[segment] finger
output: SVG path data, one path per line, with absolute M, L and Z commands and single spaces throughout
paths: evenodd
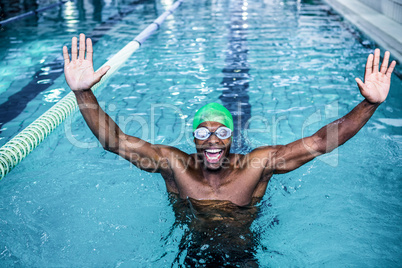
M 355 80 L 357 83 L 360 91 L 363 96 L 364 89 L 364 85 L 363 81 L 359 78 L 355 78 Z
M 78 38 L 74 37 L 72 39 L 71 55 L 71 61 L 73 61 L 77 59 L 77 39 Z
M 380 54 L 380 49 L 376 48 L 378 49 L 375 49 L 374 55 L 373 68 L 373 73 L 377 73 L 379 70 Z
M 86 59 L 90 61 L 91 63 L 93 59 L 93 51 L 92 42 L 90 38 L 87 38 L 86 43 L 87 41 L 87 52 Z
M 79 49 L 79 59 L 83 60 L 84 58 L 85 60 L 85 36 L 84 34 L 80 34 Z
M 392 61 L 386 73 L 386 75 L 389 79 L 390 78 L 393 71 L 396 65 L 396 61 L 394 61 L 396 60 Z
M 103 67 L 94 74 L 95 78 L 95 81 L 98 82 L 101 80 L 101 79 L 107 72 L 111 67 L 109 66 L 105 66 Z
M 367 59 L 364 78 L 366 80 L 368 75 L 369 76 L 372 72 L 373 62 L 373 54 L 370 54 Z
M 363 81 L 359 78 L 355 78 L 355 80 L 357 83 L 359 87 L 360 89 L 360 87 L 364 87 L 364 85 Z
M 65 46 L 63 46 L 63 53 L 64 63 L 65 65 L 69 64 L 70 61 L 67 47 Z
M 389 51 L 386 51 L 384 55 L 384 58 L 382 63 L 381 66 L 380 72 L 384 74 L 386 73 L 388 66 L 389 61 L 390 53 Z

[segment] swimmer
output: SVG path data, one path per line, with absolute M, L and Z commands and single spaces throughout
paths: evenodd
M 123 132 L 118 126 L 100 107 L 91 89 L 106 74 L 110 67 L 106 66 L 94 73 L 92 57 L 93 52 L 91 40 L 81 33 L 79 51 L 77 47 L 77 37 L 72 38 L 71 59 L 68 53 L 67 47 L 63 47 L 64 67 L 66 81 L 76 97 L 80 111 L 89 127 L 105 149 L 126 159 L 142 170 L 161 174 L 164 179 L 169 196 L 178 196 L 180 201 L 175 204 L 176 222 L 192 218 L 180 244 L 177 260 L 183 252 L 187 252 L 184 263 L 190 266 L 204 266 L 206 259 L 211 267 L 220 267 L 230 261 L 240 266 L 258 267 L 258 262 L 255 257 L 255 234 L 249 229 L 258 212 L 253 206 L 265 193 L 269 181 L 273 174 L 282 174 L 294 170 L 318 156 L 330 152 L 350 139 L 364 126 L 378 107 L 386 98 L 389 92 L 391 75 L 396 64 L 395 60 L 389 64 L 390 53 L 386 51 L 380 68 L 380 50 L 376 49 L 373 55 L 368 56 L 364 77 L 364 82 L 356 77 L 358 88 L 365 99 L 345 116 L 323 127 L 314 134 L 286 145 L 268 146 L 258 147 L 246 155 L 230 153 L 232 143 L 233 119 L 229 111 L 218 103 L 207 104 L 196 112 L 193 122 L 193 131 L 196 153 L 189 154 L 171 146 L 152 144 Z M 197 258 L 203 258 L 203 265 Z
M 196 113 L 193 123 L 196 153 L 189 154 L 171 146 L 152 144 L 133 136 L 123 133 L 116 123 L 101 109 L 91 89 L 106 73 L 110 67 L 106 66 L 94 73 L 92 59 L 93 51 L 91 39 L 86 39 L 84 34 L 81 34 L 79 52 L 77 48 L 77 37 L 72 38 L 71 59 L 68 53 L 67 47 L 63 47 L 65 79 L 76 97 L 80 111 L 89 127 L 105 149 L 126 159 L 142 170 L 160 173 L 165 181 L 168 192 L 174 193 L 184 200 L 188 197 L 198 200 L 227 200 L 239 206 L 249 205 L 253 198 L 263 197 L 272 174 L 282 174 L 294 170 L 318 156 L 330 152 L 354 136 L 367 122 L 381 103 L 385 100 L 389 92 L 391 75 L 396 64 L 395 60 L 389 64 L 390 53 L 386 51 L 380 68 L 380 50 L 376 49 L 373 55 L 368 56 L 365 71 L 364 82 L 356 77 L 356 81 L 364 100 L 345 116 L 323 127 L 311 136 L 283 145 L 258 147 L 246 155 L 229 153 L 232 142 L 233 122 L 231 114 L 225 107 L 216 103 L 207 104 Z

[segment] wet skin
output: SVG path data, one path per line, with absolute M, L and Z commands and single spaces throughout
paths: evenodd
M 191 210 L 196 220 L 192 229 L 198 240 L 203 241 L 206 237 L 213 240 L 214 236 L 209 236 L 209 230 L 227 225 L 236 230 L 237 216 L 221 216 L 231 211 L 241 214 L 234 206 L 245 207 L 251 204 L 253 200 L 264 195 L 268 182 L 272 175 L 289 172 L 296 169 L 320 155 L 330 152 L 354 136 L 367 122 L 381 103 L 385 101 L 389 91 L 391 75 L 396 64 L 395 60 L 389 64 L 390 53 L 386 52 L 380 67 L 380 50 L 376 49 L 367 59 L 363 83 L 362 79 L 356 78 L 357 85 L 364 100 L 345 116 L 323 127 L 312 135 L 285 145 L 259 147 L 246 155 L 230 153 L 231 138 L 221 140 L 214 135 L 203 141 L 195 139 L 197 153 L 189 154 L 170 146 L 152 144 L 133 136 L 125 134 L 118 126 L 101 108 L 91 89 L 106 73 L 110 67 L 106 66 L 94 73 L 92 58 L 93 52 L 91 40 L 81 33 L 79 51 L 76 38 L 72 38 L 71 61 L 67 47 L 63 47 L 64 66 L 66 80 L 75 95 L 81 112 L 88 126 L 105 149 L 126 159 L 142 170 L 161 174 L 165 181 L 168 192 L 177 194 L 181 200 L 196 200 L 188 204 L 199 209 Z M 221 209 L 220 215 L 203 217 L 193 211 L 208 210 L 213 212 L 216 207 L 204 203 L 208 202 L 220 202 L 232 204 Z M 204 122 L 199 126 L 206 126 L 212 133 L 223 124 L 215 122 Z M 232 232 L 228 229 L 223 229 L 221 233 Z M 197 250 L 203 243 L 196 243 Z
M 360 92 L 365 99 L 345 116 L 323 127 L 311 136 L 300 139 L 287 145 L 259 147 L 246 155 L 234 154 L 229 153 L 231 139 L 219 140 L 214 134 L 204 141 L 195 140 L 198 153 L 190 155 L 174 147 L 152 144 L 133 136 L 125 134 L 118 126 L 100 107 L 91 89 L 111 67 L 105 66 L 95 73 L 93 69 L 93 54 L 92 41 L 81 33 L 79 50 L 77 44 L 77 38 L 72 38 L 71 60 L 66 46 L 63 47 L 64 67 L 66 80 L 69 86 L 75 94 L 80 111 L 89 127 L 105 149 L 119 155 L 131 162 L 139 168 L 151 172 L 160 173 L 165 180 L 168 192 L 176 193 L 182 198 L 189 197 L 200 200 L 227 200 L 237 205 L 242 206 L 249 205 L 253 197 L 260 197 L 264 195 L 269 180 L 274 173 L 285 173 L 293 170 L 310 161 L 320 155 L 330 152 L 354 136 L 370 118 L 378 107 L 387 97 L 390 86 L 391 75 L 396 64 L 395 60 L 389 64 L 390 53 L 386 52 L 380 68 L 380 50 L 376 49 L 373 56 L 371 53 L 367 59 L 364 80 L 356 79 Z M 214 131 L 222 124 L 215 122 L 203 122 L 210 131 Z M 222 149 L 222 155 L 217 157 L 212 151 L 209 156 L 204 152 L 208 149 Z
M 254 172 L 250 172 L 250 166 L 245 156 L 237 154 L 231 154 L 230 149 L 232 141 L 231 137 L 223 140 L 219 139 L 216 135 L 212 134 L 208 139 L 204 140 L 194 139 L 197 151 L 197 154 L 175 156 L 176 159 L 181 159 L 167 172 L 160 172 L 165 179 L 168 191 L 177 194 L 184 199 L 188 197 L 200 200 L 228 200 L 237 205 L 244 206 L 249 205 L 253 197 L 261 197 L 265 191 L 267 183 L 272 174 L 267 174 L 265 180 L 261 180 L 264 168 L 263 163 L 257 164 L 255 166 Z M 199 127 L 206 127 L 209 131 L 213 132 L 223 125 L 220 123 L 207 121 L 199 125 Z M 185 168 L 184 164 L 188 165 Z

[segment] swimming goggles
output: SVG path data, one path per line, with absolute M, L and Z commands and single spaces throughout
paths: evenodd
M 232 134 L 232 132 L 229 128 L 222 126 L 221 126 L 213 132 L 209 131 L 207 128 L 203 127 L 197 129 L 193 132 L 193 136 L 197 139 L 201 140 L 205 140 L 209 138 L 212 134 L 214 134 L 220 139 L 225 139 L 229 138 Z

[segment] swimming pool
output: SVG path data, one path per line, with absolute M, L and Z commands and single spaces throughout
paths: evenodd
M 97 94 L 106 111 L 117 119 L 126 132 L 157 143 L 174 145 L 187 152 L 194 152 L 189 133 L 191 120 L 196 109 L 211 100 L 223 103 L 242 116 L 235 119 L 244 129 L 235 150 L 242 151 L 268 144 L 283 144 L 313 133 L 321 126 L 343 115 L 362 100 L 353 78 L 362 77 L 365 60 L 375 45 L 320 1 L 201 1 L 187 1 L 166 21 L 157 34 L 151 37 L 108 82 Z M 0 263 L 4 266 L 108 266 L 139 267 L 170 266 L 180 254 L 179 247 L 187 229 L 185 225 L 174 225 L 175 215 L 160 175 L 139 171 L 128 163 L 103 150 L 86 126 L 80 115 L 73 115 L 6 177 L 0 183 Z M 401 80 L 394 75 L 389 96 L 366 126 L 353 139 L 331 154 L 318 158 L 294 172 L 272 178 L 267 193 L 258 206 L 260 212 L 250 229 L 261 235 L 257 243 L 256 255 L 262 267 L 281 266 L 395 266 L 399 264 L 401 248 L 401 126 Z M 83 32 L 95 37 L 95 66 L 100 66 L 157 17 L 172 1 L 146 1 L 133 5 L 120 2 L 107 2 L 101 9 L 87 2 L 69 3 L 38 18 L 37 26 L 26 20 L 6 27 L 1 33 L 2 59 L 0 90 L 1 120 L 7 116 L 9 120 L 1 126 L 1 145 L 29 124 L 68 92 L 62 76 L 53 81 L 41 78 L 60 69 L 61 45 L 69 43 L 72 36 Z M 50 86 L 37 94 L 18 93 L 30 83 L 38 70 L 38 84 Z M 175 265 L 182 263 L 180 257 Z

